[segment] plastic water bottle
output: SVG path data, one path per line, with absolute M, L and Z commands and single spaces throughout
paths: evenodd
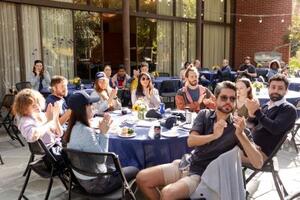
M 160 114 L 164 114 L 165 112 L 165 104 L 164 103 L 160 103 L 160 110 L 159 108 Z

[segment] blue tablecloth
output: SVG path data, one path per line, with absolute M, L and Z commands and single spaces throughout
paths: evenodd
M 137 135 L 136 137 L 132 138 L 122 138 L 115 134 L 110 134 L 109 145 L 109 151 L 114 152 L 118 155 L 121 163 L 123 167 L 128 166 L 133 166 L 137 167 L 141 169 L 152 166 L 171 162 L 176 159 L 180 159 L 183 154 L 190 152 L 190 150 L 187 145 L 187 141 L 188 131 L 178 131 L 179 135 L 178 137 L 170 138 L 166 138 L 162 136 L 160 139 L 151 139 L 148 134 L 150 128 L 142 127 L 135 127 L 134 129 Z M 129 114 L 129 115 L 122 116 L 120 117 L 112 115 L 114 121 L 120 122 L 125 120 L 127 118 L 132 118 L 133 116 Z
M 298 91 L 299 93 L 300 89 L 300 78 L 288 78 L 289 82 L 289 90 Z
M 300 92 L 291 91 L 289 90 L 285 97 L 287 101 L 293 104 L 294 105 L 296 105 L 300 99 Z M 269 97 L 268 90 L 269 89 L 266 88 L 262 89 L 258 95 L 256 95 L 261 105 L 263 105 L 269 101 Z
M 217 72 L 215 71 L 200 71 L 200 76 L 204 75 L 206 79 L 210 81 L 212 83 L 217 77 Z M 236 75 L 236 72 L 235 71 L 231 71 L 231 75 L 233 79 Z
M 157 77 L 154 81 L 153 79 L 154 87 L 158 90 L 160 90 L 161 84 L 164 80 L 174 80 L 174 82 L 181 81 L 178 77 Z

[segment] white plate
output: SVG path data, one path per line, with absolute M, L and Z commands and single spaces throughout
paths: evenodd
M 179 135 L 180 134 L 174 131 L 167 131 L 165 132 L 161 132 L 161 136 L 166 137 L 178 137 Z
M 136 133 L 134 132 L 135 133 L 123 135 L 122 133 L 118 133 L 118 136 L 124 138 L 131 138 L 136 136 Z

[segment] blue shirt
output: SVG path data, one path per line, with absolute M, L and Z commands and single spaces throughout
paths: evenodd
M 200 94 L 198 86 L 196 89 L 190 89 L 188 86 L 188 91 L 192 98 L 194 102 L 197 101 L 198 101 L 199 97 Z
M 46 109 L 48 105 L 50 102 L 53 106 L 55 102 L 58 102 L 60 106 L 60 116 L 64 114 L 68 108 L 68 106 L 64 98 L 61 98 L 56 96 L 52 94 L 48 96 L 46 100 Z

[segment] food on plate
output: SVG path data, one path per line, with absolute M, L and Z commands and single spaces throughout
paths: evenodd
M 130 128 L 126 127 L 123 127 L 122 129 L 122 133 L 120 133 L 124 136 L 129 136 L 133 134 L 134 132 L 134 130 Z

